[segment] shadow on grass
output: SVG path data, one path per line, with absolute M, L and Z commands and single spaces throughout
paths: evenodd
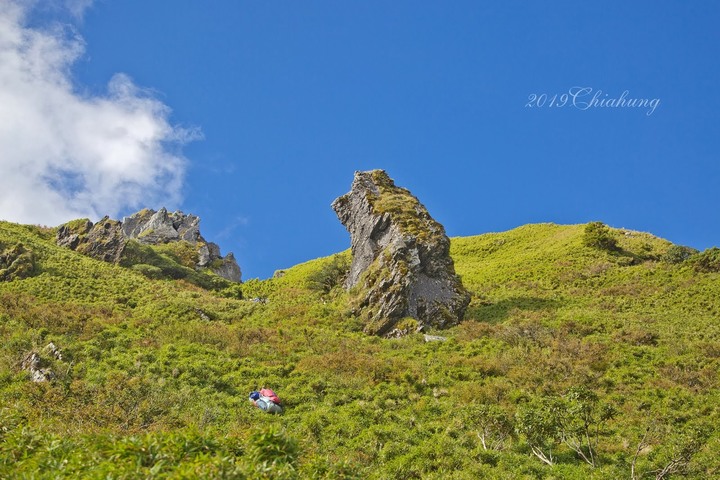
M 519 296 L 502 300 L 494 303 L 478 301 L 477 299 L 473 299 L 466 312 L 465 316 L 465 320 L 473 320 L 491 323 L 499 323 L 507 319 L 512 311 L 517 310 L 532 311 L 539 312 L 554 309 L 560 306 L 560 302 L 556 300 L 535 297 Z
M 659 257 L 646 252 L 642 252 L 638 253 L 618 247 L 618 248 L 608 251 L 610 255 L 617 264 L 621 266 L 629 266 L 638 265 L 648 261 L 659 260 Z

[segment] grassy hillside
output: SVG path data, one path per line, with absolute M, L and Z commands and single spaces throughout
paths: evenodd
M 267 280 L 250 280 L 239 287 L 213 283 L 213 291 L 191 278 L 172 280 L 154 272 L 110 265 L 55 246 L 52 231 L 0 222 L 0 252 L 26 252 L 0 283 L 0 478 L 594 478 L 666 478 L 683 473 L 694 479 L 720 476 L 720 438 L 714 428 L 720 423 L 718 377 L 720 350 L 720 274 L 714 271 L 714 252 L 679 260 L 671 243 L 640 232 L 612 231 L 617 249 L 586 247 L 586 226 L 528 225 L 506 232 L 451 240 L 456 270 L 474 296 L 463 324 L 434 334 L 446 336 L 446 342 L 424 342 L 422 333 L 392 340 L 363 335 L 340 287 L 349 252 L 297 265 Z M 287 410 L 280 416 L 266 415 L 247 402 L 247 393 L 264 385 L 276 389 Z M 56 375 L 54 382 L 33 383 L 21 360 L 34 350 Z M 55 358 L 45 347 L 51 342 L 61 350 L 62 359 Z

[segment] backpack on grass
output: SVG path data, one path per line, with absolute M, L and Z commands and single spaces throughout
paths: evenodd
M 281 401 L 276 394 L 272 389 L 264 388 L 259 391 L 259 395 L 266 397 L 276 404 L 281 404 Z
M 283 410 L 280 404 L 280 401 L 276 394 L 270 389 L 262 389 L 260 392 L 256 391 L 251 392 L 249 399 L 255 406 L 268 413 L 282 413 Z M 273 396 L 266 396 L 261 392 L 269 393 Z

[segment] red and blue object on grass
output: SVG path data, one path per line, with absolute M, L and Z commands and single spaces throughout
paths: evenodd
M 280 400 L 273 390 L 264 388 L 259 391 L 250 392 L 249 399 L 255 406 L 268 413 L 282 413 L 281 401 Z

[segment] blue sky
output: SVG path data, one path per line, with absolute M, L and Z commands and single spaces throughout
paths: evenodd
M 67 213 L 82 212 L 82 198 L 102 196 L 107 202 L 94 204 L 90 215 L 131 213 L 138 206 L 178 208 L 201 216 L 203 236 L 234 252 L 246 278 L 271 276 L 275 270 L 348 248 L 350 238 L 329 207 L 333 199 L 349 190 L 354 170 L 385 168 L 398 184 L 412 190 L 452 237 L 479 234 L 537 222 L 578 223 L 600 220 L 612 226 L 652 232 L 671 241 L 701 249 L 720 244 L 719 95 L 720 3 L 714 1 L 554 2 L 501 1 L 487 2 L 189 1 L 74 1 L 75 16 L 61 7 L 31 10 L 18 22 L 24 30 L 64 37 L 66 50 L 75 45 L 75 54 L 60 67 L 79 102 L 122 99 L 119 113 L 97 115 L 112 118 L 112 128 L 100 131 L 105 140 L 123 123 L 153 126 L 127 137 L 133 148 L 118 145 L 114 171 L 137 151 L 143 160 L 136 169 L 149 169 L 152 181 L 136 178 L 130 168 L 123 170 L 123 182 L 113 182 L 89 160 L 64 171 L 65 152 L 41 178 L 98 178 L 103 187 L 79 189 L 72 181 L 59 196 L 75 202 Z M 658 99 L 657 107 L 581 107 L 597 93 L 606 100 L 620 97 L 626 91 L 626 99 Z M 87 145 L 86 128 L 74 128 L 71 145 Z M 38 222 L 31 204 L 17 221 Z M 543 106 L 526 107 L 532 95 L 547 95 Z M 571 95 L 575 86 L 593 89 L 587 97 Z M 563 107 L 548 107 L 551 97 L 567 100 Z M 127 188 L 127 196 L 111 195 L 110 190 Z M 112 79 L 121 95 L 107 92 Z M 4 4 L 23 5 L 22 1 L 0 0 Z M 63 33 L 51 28 L 64 23 Z

